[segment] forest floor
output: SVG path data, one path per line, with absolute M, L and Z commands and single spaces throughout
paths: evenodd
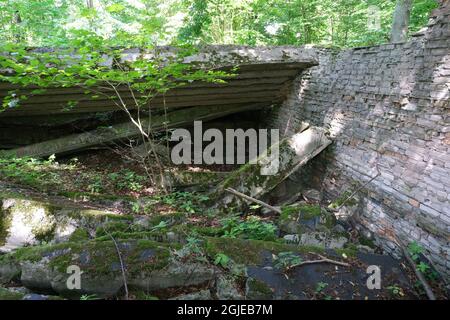
M 237 212 L 215 209 L 210 202 L 210 191 L 214 186 L 214 180 L 210 179 L 165 193 L 156 191 L 140 166 L 125 161 L 116 153 L 106 150 L 78 154 L 76 158 L 51 159 L 44 161 L 25 159 L 0 159 L 0 274 L 0 299 L 125 299 L 315 299 L 427 299 L 424 291 L 411 268 L 404 259 L 396 259 L 384 253 L 374 240 L 366 238 L 349 223 L 337 221 L 320 200 L 300 197 L 283 207 L 281 215 L 266 211 L 259 205 L 250 205 Z M 423 272 L 438 298 L 446 299 L 446 290 L 441 278 L 425 260 L 420 247 L 413 243 L 408 249 L 418 264 L 426 265 Z M 79 266 L 83 272 L 81 289 L 69 290 L 67 286 L 67 268 L 74 265 Z M 374 265 L 382 269 L 380 289 L 369 289 L 367 268 Z M 224 172 L 234 168 L 232 167 L 182 168 L 191 172 Z

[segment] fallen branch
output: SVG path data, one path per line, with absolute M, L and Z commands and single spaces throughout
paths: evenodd
M 318 260 L 310 260 L 301 262 L 290 267 L 287 269 L 289 270 L 300 266 L 312 264 L 327 263 L 333 264 L 345 267 L 350 267 L 351 265 L 347 263 L 334 260 L 328 258 L 318 254 L 318 256 L 322 259 Z
M 242 193 L 234 189 L 230 188 L 226 188 L 225 191 L 229 192 L 235 195 L 247 200 L 265 207 L 279 214 L 281 214 L 281 210 L 278 208 L 270 205 L 262 201 L 249 196 Z
M 429 300 L 436 300 L 436 298 L 432 290 L 424 276 L 421 272 L 417 269 L 416 264 L 410 256 L 404 245 L 402 243 L 396 236 L 395 239 L 397 243 L 401 249 L 406 259 L 413 269 L 418 279 L 422 284 Z

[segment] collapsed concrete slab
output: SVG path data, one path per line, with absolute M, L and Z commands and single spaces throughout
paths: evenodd
M 295 77 L 302 71 L 312 66 L 317 65 L 316 52 L 310 48 L 289 46 L 275 47 L 215 46 L 206 46 L 184 59 L 183 63 L 189 64 L 196 69 L 231 71 L 235 76 L 225 77 L 226 83 L 213 83 L 194 81 L 170 90 L 163 95 L 157 95 L 152 99 L 151 104 L 152 109 L 239 104 L 243 105 L 257 103 L 267 106 L 276 103 L 281 103 L 284 99 L 286 88 Z M 37 94 L 33 93 L 35 86 L 22 87 L 6 82 L 0 82 L 0 100 L 10 95 L 12 91 L 16 92 L 16 96 L 27 96 L 26 100 L 0 113 L 0 117 L 102 112 L 118 110 L 117 104 L 120 95 L 120 103 L 125 103 L 131 109 L 136 108 L 134 97 L 140 97 L 138 92 L 131 93 L 129 87 L 125 85 L 119 86 L 113 90 L 107 86 L 101 86 L 95 89 L 97 98 L 93 98 L 91 94 L 85 94 L 86 90 L 78 87 L 60 87 L 50 88 L 45 92 Z M 179 49 L 171 47 L 159 47 L 151 51 L 136 48 L 123 50 L 121 59 L 124 63 L 138 59 L 151 60 L 158 59 L 164 62 L 174 57 Z M 57 49 L 41 48 L 33 51 L 57 54 Z M 108 59 L 103 63 L 108 67 L 113 67 L 113 59 Z
M 214 193 L 213 199 L 220 199 L 219 203 L 227 205 L 233 205 L 237 203 L 241 203 L 242 199 L 231 193 L 226 192 L 227 188 L 231 188 L 254 198 L 258 199 L 273 189 L 290 175 L 309 161 L 331 144 L 331 140 L 327 137 L 327 133 L 325 129 L 318 127 L 312 127 L 304 131 L 295 134 L 282 140 L 277 144 L 271 146 L 266 154 L 259 157 L 256 164 L 246 164 L 232 174 L 218 186 Z M 264 166 L 275 161 L 278 165 L 277 170 L 269 174 L 262 174 Z M 278 154 L 278 159 L 273 158 L 275 154 Z

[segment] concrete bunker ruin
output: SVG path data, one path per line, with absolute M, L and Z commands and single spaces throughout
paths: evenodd
M 352 190 L 355 201 L 346 207 L 344 213 L 356 217 L 359 229 L 394 256 L 401 255 L 396 239 L 419 242 L 425 249 L 427 257 L 444 276 L 450 276 L 450 3 L 446 2 L 434 12 L 429 26 L 408 42 L 339 51 L 310 47 L 288 47 L 258 48 L 227 46 L 215 46 L 206 48 L 189 62 L 207 63 L 211 60 L 224 68 L 240 65 L 238 76 L 223 84 L 193 84 L 168 93 L 165 98 L 153 101 L 156 109 L 167 103 L 170 125 L 184 127 L 196 120 L 208 120 L 211 126 L 220 123 L 225 126 L 251 128 L 279 128 L 282 137 L 288 137 L 305 130 L 305 124 L 327 129 L 333 143 L 305 166 L 280 180 L 268 198 L 282 199 L 304 189 L 313 188 L 322 191 L 325 200 L 342 196 L 343 190 Z M 135 136 L 137 131 L 117 114 L 110 102 L 87 99 L 82 93 L 70 88 L 57 88 L 41 96 L 31 97 L 21 108 L 11 108 L 0 114 L 0 146 L 3 154 L 14 154 L 21 156 L 47 157 L 53 154 L 64 154 Z M 69 99 L 80 101 L 78 106 L 65 112 L 60 111 Z M 0 82 L 0 97 L 4 97 L 14 87 Z M 97 129 L 107 122 L 114 130 Z M 130 50 L 128 58 L 141 54 L 138 50 Z M 163 128 L 163 117 L 152 119 Z M 25 92 L 34 88 L 19 88 Z M 18 125 L 22 133 L 17 134 Z

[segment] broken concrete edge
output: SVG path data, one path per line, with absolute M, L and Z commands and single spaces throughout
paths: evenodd
M 223 68 L 244 65 L 275 63 L 300 63 L 306 66 L 313 66 L 318 64 L 317 58 L 314 50 L 312 46 L 254 46 L 216 45 L 205 45 L 194 49 L 194 53 L 182 58 L 183 63 L 190 64 L 204 68 Z M 122 54 L 121 58 L 122 62 L 132 62 L 139 58 L 149 60 L 160 59 L 164 63 L 170 62 L 181 52 L 186 49 L 184 48 L 169 46 L 158 46 L 152 49 L 130 48 L 121 50 L 118 48 L 112 48 L 112 50 L 120 50 Z M 29 53 L 58 53 L 58 49 L 46 47 L 40 48 L 28 48 Z M 113 64 L 113 59 L 104 53 L 104 66 L 111 67 Z

